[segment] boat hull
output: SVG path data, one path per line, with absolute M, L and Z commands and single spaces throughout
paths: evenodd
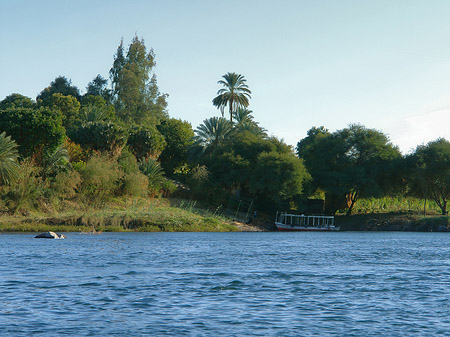
M 341 228 L 333 226 L 327 227 L 305 226 L 307 227 L 301 226 L 295 226 L 287 225 L 279 223 L 275 223 L 276 227 L 277 227 L 278 231 L 304 231 L 309 232 L 313 231 L 317 232 L 334 231 L 339 231 L 339 229 Z

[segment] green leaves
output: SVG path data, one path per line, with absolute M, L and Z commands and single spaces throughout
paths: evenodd
M 392 162 L 401 158 L 399 150 L 391 144 L 386 136 L 377 130 L 368 129 L 360 125 L 351 125 L 347 128 L 337 131 L 331 134 L 324 128 L 313 128 L 308 132 L 308 136 L 297 144 L 297 152 L 301 158 L 304 158 L 307 167 L 313 178 L 315 187 L 324 190 L 331 199 L 339 198 L 343 201 L 348 200 L 348 213 L 350 213 L 354 204 L 359 197 L 379 197 L 388 193 L 400 182 L 396 180 L 397 176 L 394 172 Z M 334 213 L 338 208 L 331 208 L 329 212 Z M 336 205 L 341 204 L 337 201 Z
M 1 183 L 9 185 L 18 175 L 19 165 L 17 161 L 18 155 L 17 144 L 12 140 L 10 136 L 6 136 L 5 131 L 0 134 L 0 179 Z
M 248 85 L 246 84 L 246 80 L 243 75 L 237 74 L 233 72 L 231 74 L 230 72 L 222 76 L 224 80 L 220 80 L 217 82 L 225 88 L 218 89 L 217 96 L 213 100 L 213 105 L 220 109 L 223 117 L 224 115 L 224 110 L 228 105 L 230 116 L 230 121 L 234 120 L 233 119 L 233 112 L 237 110 L 240 107 L 244 108 L 248 107 L 251 96 L 251 92 L 248 88 Z

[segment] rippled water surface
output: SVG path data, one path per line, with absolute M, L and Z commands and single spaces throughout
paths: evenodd
M 450 233 L 120 233 L 96 235 L 81 235 L 69 232 L 65 240 L 34 239 L 32 234 L 0 234 L 0 336 L 159 336 L 163 335 L 180 336 L 450 336 Z

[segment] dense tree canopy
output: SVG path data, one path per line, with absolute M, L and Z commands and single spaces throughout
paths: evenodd
M 27 157 L 39 152 L 53 152 L 63 142 L 65 135 L 65 130 L 62 125 L 62 114 L 57 111 L 53 111 L 48 108 L 41 107 L 39 108 L 11 108 L 4 110 L 0 110 L 0 132 L 4 131 L 14 139 L 19 146 L 19 154 L 23 157 Z
M 8 96 L 0 102 L 0 110 L 4 110 L 10 108 L 31 108 L 35 107 L 36 103 L 30 98 L 22 95 L 20 94 L 15 93 Z
M 157 84 L 156 76 L 153 71 L 155 64 L 155 55 L 152 49 L 148 52 L 143 40 L 135 36 L 130 44 L 126 56 L 122 40 L 115 55 L 113 66 L 110 71 L 112 86 L 113 101 L 115 105 L 117 116 L 128 123 L 151 125 L 155 125 L 166 116 L 166 95 L 160 93 Z
M 187 150 L 193 142 L 194 132 L 190 123 L 179 119 L 170 118 L 162 122 L 158 127 L 159 130 L 165 139 L 166 145 L 159 158 L 162 166 L 167 175 L 171 176 L 175 171 L 187 163 Z
M 393 163 L 401 158 L 399 150 L 391 144 L 386 136 L 377 130 L 368 129 L 360 125 L 352 125 L 345 129 L 339 130 L 331 134 L 323 128 L 313 128 L 308 133 L 308 137 L 300 141 L 297 147 L 297 152 L 304 161 L 314 180 L 316 187 L 324 190 L 327 198 L 326 203 L 328 212 L 333 213 L 344 205 L 348 208 L 347 214 L 351 213 L 355 202 L 362 197 L 379 197 L 389 193 L 399 182 L 395 180 L 396 176 Z
M 55 80 L 50 83 L 50 86 L 41 91 L 39 95 L 37 96 L 36 100 L 47 106 L 51 103 L 47 101 L 52 98 L 53 94 L 59 93 L 65 96 L 71 96 L 75 97 L 79 102 L 81 98 L 79 89 L 75 86 L 73 86 L 70 80 L 63 76 L 58 76 Z
M 408 158 L 409 162 L 413 164 L 411 175 L 412 184 L 414 185 L 416 193 L 422 197 L 431 199 L 440 207 L 443 216 L 448 213 L 447 206 L 450 195 L 450 142 L 441 138 L 424 145 L 418 146 L 413 154 Z

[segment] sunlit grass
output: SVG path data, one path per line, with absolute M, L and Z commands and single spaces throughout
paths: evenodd
M 165 199 L 145 199 L 117 199 L 100 209 L 67 209 L 61 212 L 36 213 L 24 215 L 0 215 L 0 231 L 35 232 L 49 231 L 70 232 L 90 232 L 94 231 L 113 232 L 129 231 L 146 232 L 208 232 L 238 231 L 236 227 L 228 223 L 225 218 L 207 211 L 201 213 L 198 208 L 173 206 Z

